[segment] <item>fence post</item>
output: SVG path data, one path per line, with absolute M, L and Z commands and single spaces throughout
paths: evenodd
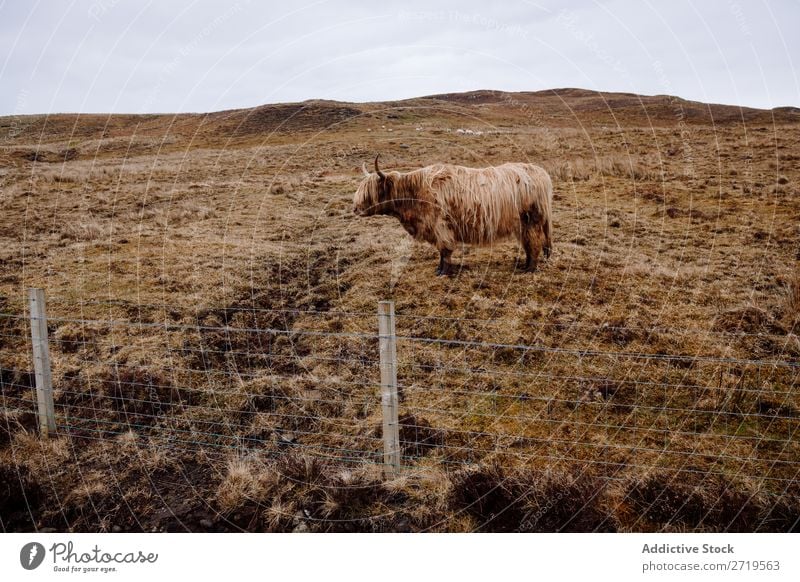
M 56 432 L 49 349 L 44 289 L 30 288 L 28 292 L 30 312 L 31 330 L 38 410 L 38 418 L 41 436 L 48 437 Z
M 390 301 L 380 301 L 378 307 L 379 339 L 380 368 L 381 372 L 381 393 L 383 424 L 384 462 L 384 476 L 389 479 L 399 475 L 401 456 L 399 437 L 396 346 L 394 303 Z

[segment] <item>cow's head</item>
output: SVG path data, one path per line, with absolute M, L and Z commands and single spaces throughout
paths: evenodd
M 353 199 L 354 206 L 352 211 L 358 216 L 369 216 L 377 214 L 385 214 L 391 210 L 389 203 L 391 199 L 392 177 L 385 174 L 381 171 L 378 165 L 378 161 L 379 155 L 377 155 L 374 162 L 375 170 L 375 174 L 370 174 L 366 168 L 366 164 L 362 165 L 362 170 L 365 176 L 358 188 Z

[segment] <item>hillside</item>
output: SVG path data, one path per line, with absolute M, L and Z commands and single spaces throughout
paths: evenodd
M 313 132 L 331 128 L 342 130 L 356 128 L 370 122 L 396 119 L 400 110 L 404 121 L 424 121 L 432 117 L 452 122 L 475 117 L 488 126 L 495 123 L 500 127 L 530 125 L 534 122 L 550 125 L 581 127 L 603 124 L 612 127 L 634 124 L 673 126 L 680 122 L 703 125 L 754 123 L 764 125 L 798 124 L 799 108 L 783 107 L 768 110 L 700 103 L 666 95 L 644 96 L 627 93 L 602 93 L 578 89 L 556 89 L 546 91 L 515 93 L 488 91 L 436 95 L 394 102 L 362 104 L 315 100 L 298 103 L 269 105 L 205 114 L 167 114 L 123 115 L 81 114 L 35 115 L 0 118 L 0 143 L 9 146 L 14 144 L 86 139 L 106 139 L 128 137 L 175 139 L 191 137 L 223 143 L 227 139 L 276 133 Z M 88 149 L 86 155 L 97 153 Z
M 143 115 L 67 114 L 0 118 L 0 387 L 0 527 L 6 531 L 238 531 L 786 531 L 797 528 L 800 515 L 800 425 L 798 313 L 800 309 L 800 115 L 795 107 L 762 110 L 691 102 L 675 97 L 558 89 L 538 92 L 475 91 L 383 103 L 303 102 L 203 114 Z M 351 203 L 362 169 L 379 152 L 385 169 L 407 170 L 439 161 L 480 167 L 525 160 L 547 168 L 555 184 L 555 253 L 533 275 L 518 272 L 514 243 L 457 251 L 455 277 L 434 277 L 437 255 L 431 247 L 413 242 L 394 218 L 355 218 Z M 387 483 L 380 476 L 381 407 L 378 386 L 376 305 L 385 298 L 396 303 L 404 472 Z M 59 437 L 43 441 L 36 436 L 33 379 L 24 298 L 29 286 L 46 289 Z

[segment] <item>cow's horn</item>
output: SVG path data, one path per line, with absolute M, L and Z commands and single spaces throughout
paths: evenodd
M 377 154 L 375 160 L 375 164 L 374 162 L 376 172 L 381 179 L 385 179 L 385 175 L 380 169 L 378 165 L 378 159 L 380 154 Z
M 369 176 L 369 173 L 366 167 L 366 163 L 364 161 L 362 164 L 362 173 L 363 171 L 364 175 Z

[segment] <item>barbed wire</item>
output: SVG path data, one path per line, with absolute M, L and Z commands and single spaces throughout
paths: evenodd
M 784 338 L 788 335 L 800 339 L 798 335 L 790 331 L 785 335 L 776 333 L 714 330 L 688 327 L 684 328 L 674 328 L 658 326 L 626 326 L 612 325 L 605 323 L 590 324 L 578 322 L 526 322 L 526 327 L 540 328 L 573 329 L 583 329 L 599 331 L 638 331 L 646 333 L 661 333 L 695 335 L 700 335 L 742 337 L 777 337 Z M 503 318 L 491 319 L 485 319 L 466 317 L 426 316 L 396 312 L 396 317 L 400 319 L 429 320 L 435 321 L 466 322 L 493 324 L 505 324 Z
M 181 411 L 193 409 L 241 414 L 270 416 L 327 422 L 336 424 L 332 418 L 307 414 L 303 415 L 293 415 L 271 411 L 254 411 L 243 409 L 232 409 L 194 404 L 179 398 L 172 400 L 160 400 L 141 399 L 128 396 L 113 396 L 102 393 L 59 390 L 59 394 L 169 407 L 180 407 Z M 786 439 L 774 439 L 763 436 L 731 435 L 693 431 L 683 431 L 672 428 L 659 428 L 621 423 L 611 424 L 570 419 L 570 425 L 607 429 L 622 429 L 632 432 L 648 432 L 696 437 L 766 442 L 786 442 Z M 235 393 L 223 393 L 179 386 L 163 386 L 126 381 L 116 382 L 112 380 L 113 385 L 130 385 L 194 392 L 215 396 L 230 394 L 252 397 L 260 397 L 294 403 L 308 402 L 341 405 L 356 405 L 364 407 L 370 404 L 378 405 L 371 399 L 352 401 L 332 400 L 315 397 L 292 397 L 273 394 L 239 392 Z M 660 412 L 665 410 L 715 416 L 742 417 L 755 417 L 771 420 L 787 420 L 800 422 L 799 417 L 774 414 L 761 414 L 738 411 L 710 410 L 622 404 L 618 406 L 650 410 Z M 505 415 L 506 420 L 523 420 L 548 424 L 564 422 L 539 416 Z M 407 407 L 410 412 L 415 410 L 440 414 L 463 414 L 457 411 L 416 407 Z M 163 419 L 169 419 L 164 415 L 154 415 L 135 411 L 117 410 L 135 416 Z M 56 406 L 62 408 L 78 408 L 104 411 L 104 409 L 82 406 L 78 404 L 58 402 Z M 580 400 L 550 399 L 554 402 L 587 406 L 594 403 Z M 211 424 L 227 424 L 234 428 L 250 429 L 245 425 L 232 424 L 223 420 L 207 421 L 197 420 Z M 517 435 L 494 433 L 480 433 L 484 436 L 531 438 Z M 431 430 L 431 427 L 400 422 L 401 427 Z M 15 386 L 29 390 L 35 389 L 27 385 L 6 383 L 6 386 Z M 460 432 L 456 429 L 439 427 L 433 430 Z M 479 416 L 494 417 L 495 414 L 468 412 Z M 178 418 L 183 421 L 192 422 L 194 418 Z M 467 434 L 471 431 L 459 431 Z
M 487 398 L 502 398 L 524 402 L 532 400 L 548 403 L 557 403 L 584 406 L 595 404 L 645 410 L 679 412 L 684 412 L 711 415 L 723 415 L 777 419 L 787 419 L 800 421 L 800 416 L 783 416 L 775 414 L 752 413 L 740 411 L 730 411 L 710 410 L 686 407 L 682 408 L 675 408 L 667 406 L 651 406 L 635 403 L 617 403 L 610 400 L 594 401 L 583 399 L 562 399 L 554 397 L 531 397 L 526 394 L 512 394 L 506 395 L 494 392 L 483 392 L 443 390 L 448 393 L 459 395 L 475 395 Z M 182 392 L 191 392 L 214 396 L 237 395 L 253 398 L 261 397 L 299 401 L 306 400 L 321 403 L 343 404 L 341 400 L 328 400 L 316 397 L 304 399 L 297 397 L 282 396 L 271 393 L 258 393 L 243 391 L 222 392 L 217 390 L 206 390 L 173 384 L 167 385 L 126 380 L 119 380 L 112 377 L 98 380 L 99 382 L 115 386 L 120 385 L 125 385 Z M 341 381 L 337 379 L 331 383 L 344 385 L 367 386 L 376 387 L 381 385 L 376 382 L 370 382 L 362 383 Z M 84 395 L 87 393 L 65 391 L 61 390 L 61 394 L 77 394 Z M 68 378 L 82 380 L 91 380 L 78 376 L 64 376 Z M 774 394 L 773 392 L 751 391 L 760 394 Z M 400 388 L 408 392 L 412 390 L 401 385 Z M 428 389 L 418 389 L 417 392 L 422 392 Z
M 512 349 L 525 352 L 529 351 L 560 354 L 567 354 L 585 357 L 609 357 L 688 362 L 707 362 L 796 368 L 800 369 L 800 362 L 793 362 L 778 360 L 760 360 L 713 356 L 660 354 L 644 352 L 618 352 L 586 349 L 580 350 L 576 349 L 520 344 L 509 344 L 471 340 L 462 340 L 396 335 L 397 341 L 407 341 L 436 344 L 497 349 Z
M 414 410 L 435 414 L 449 415 L 458 414 L 492 418 L 496 417 L 496 413 L 489 413 L 473 411 L 466 412 L 432 408 L 426 407 L 415 407 Z M 571 420 L 569 424 L 592 426 L 590 427 L 635 430 L 659 430 L 648 427 L 641 427 L 634 425 L 614 425 L 608 424 L 588 423 L 577 420 Z M 556 423 L 563 424 L 563 420 L 544 418 L 540 416 L 514 415 L 503 415 L 503 420 L 515 420 L 553 424 Z M 770 415 L 766 417 L 771 420 L 776 419 L 788 419 L 798 421 L 798 417 L 792 417 L 788 416 L 778 417 Z M 663 432 L 673 434 L 672 429 L 663 429 Z M 740 416 L 740 413 L 728 413 L 732 416 Z
M 19 396 L 14 396 L 3 393 L 0 393 L 0 398 L 7 400 L 14 400 L 20 402 L 28 403 L 34 405 L 35 405 L 37 400 L 24 398 Z
M 149 418 L 173 424 L 179 423 L 188 425 L 201 424 L 220 426 L 234 430 L 249 432 L 254 427 L 231 422 L 227 420 L 206 420 L 194 417 L 185 417 L 169 416 L 165 414 L 150 414 L 133 410 L 118 410 L 112 411 L 127 418 L 117 420 L 95 416 L 90 418 L 75 415 L 68 412 L 73 409 L 86 410 L 108 414 L 110 411 L 94 407 L 71 404 L 57 406 L 65 410 L 64 415 L 69 421 L 82 421 L 112 424 L 121 424 L 146 430 L 166 430 L 194 434 L 201 434 L 212 437 L 225 438 L 238 438 L 244 435 L 218 433 L 201 430 L 177 428 L 173 426 L 164 426 L 153 424 L 145 424 L 129 422 L 128 417 L 135 419 L 144 419 Z M 383 442 L 381 438 L 367 435 L 332 433 L 320 430 L 308 431 L 296 428 L 284 428 L 276 427 L 271 430 L 277 433 L 297 435 L 326 436 L 338 437 L 359 440 Z M 309 420 L 320 420 L 324 422 L 331 423 L 330 419 L 323 417 L 317 417 L 269 412 L 257 412 L 256 414 L 273 417 Z M 252 437 L 255 442 L 269 442 L 264 439 Z M 293 444 L 283 440 L 280 444 Z
M 242 445 L 222 445 L 213 443 L 186 441 L 191 447 L 184 448 L 178 447 L 171 443 L 164 443 L 156 441 L 147 442 L 148 448 L 162 449 L 189 454 L 197 454 L 210 455 L 219 454 L 223 460 L 229 459 L 232 453 L 239 456 L 255 455 L 277 458 L 283 454 L 280 450 L 266 450 L 262 447 L 250 447 Z M 383 458 L 376 454 L 370 457 L 360 456 L 347 457 L 343 456 L 311 455 L 317 458 L 336 461 L 363 464 L 367 461 L 372 465 L 383 465 Z M 103 436 L 98 437 L 81 434 L 69 433 L 72 438 L 79 440 L 88 440 L 100 443 L 108 443 L 109 439 Z M 103 429 L 93 431 L 87 428 L 81 428 L 82 431 L 98 432 L 119 437 L 129 435 L 133 431 L 114 431 Z M 303 445 L 297 445 L 293 447 L 308 454 L 309 448 Z M 400 468 L 409 471 L 416 468 L 408 464 Z M 67 430 L 74 428 L 67 425 L 62 426 Z M 206 446 L 212 446 L 212 450 L 203 447 Z M 139 433 L 132 433 L 138 437 Z
M 373 458 L 380 459 L 383 455 L 383 451 L 370 451 L 354 449 L 347 449 L 325 445 L 294 443 L 285 445 L 289 448 L 319 450 L 340 451 L 357 455 L 349 458 L 355 460 L 363 462 L 364 460 Z M 207 441 L 200 441 L 188 439 L 169 438 L 171 442 L 190 444 L 197 446 L 209 446 L 234 450 L 239 450 L 239 446 L 226 445 Z M 94 429 L 87 427 L 64 424 L 60 428 L 68 430 L 84 430 L 92 432 L 107 433 L 121 435 L 126 434 L 130 431 L 114 431 L 103 429 Z M 241 441 L 263 444 L 265 441 L 256 438 L 238 437 Z M 263 448 L 252 447 L 253 451 L 263 451 Z M 190 452 L 197 452 L 197 448 L 193 448 Z M 332 457 L 338 460 L 343 457 Z M 145 424 L 143 428 L 149 428 Z M 136 427 L 138 425 L 128 425 Z M 79 434 L 77 438 L 81 438 Z
M 266 379 L 263 373 L 248 372 L 237 370 L 231 370 L 216 368 L 189 368 L 173 365 L 168 365 L 148 366 L 141 364 L 129 364 L 118 362 L 103 362 L 98 360 L 88 359 L 76 359 L 74 363 L 87 364 L 95 364 L 108 367 L 114 369 L 122 368 L 132 370 L 138 372 L 145 372 L 155 370 L 159 370 L 173 372 L 181 372 L 192 375 L 203 375 L 212 377 L 219 376 L 224 376 L 232 378 L 252 379 Z M 376 381 L 370 381 L 360 382 L 343 380 L 335 377 L 333 380 L 342 384 L 350 384 L 356 386 L 376 386 L 380 384 Z M 170 386 L 160 386 L 156 384 L 147 384 L 159 387 L 167 388 Z
M 260 313 L 299 314 L 330 317 L 375 317 L 377 312 L 357 311 L 347 311 L 289 308 L 270 308 L 250 306 L 234 306 L 216 307 L 204 305 L 192 307 L 178 307 L 168 304 L 134 303 L 123 300 L 83 300 L 76 301 L 66 298 L 48 298 L 48 302 L 82 306 L 87 305 L 105 305 L 111 307 L 159 309 L 167 311 L 186 310 L 204 316 L 216 314 L 237 313 Z M 637 331 L 647 333 L 664 333 L 675 334 L 742 337 L 776 337 L 783 338 L 790 336 L 800 339 L 798 335 L 789 330 L 786 334 L 767 332 L 749 332 L 742 330 L 731 331 L 689 327 L 678 328 L 655 325 L 651 326 L 640 325 L 630 326 L 612 325 L 606 322 L 593 324 L 578 322 L 532 322 L 525 324 L 537 328 L 584 329 L 602 331 Z M 487 324 L 504 324 L 503 318 L 479 318 L 463 316 L 447 316 L 421 315 L 396 311 L 395 317 L 399 319 L 408 319 L 423 321 L 469 322 Z
M 295 313 L 324 316 L 361 317 L 375 317 L 377 312 L 364 312 L 306 309 L 292 308 L 274 308 L 235 306 L 226 306 L 222 307 L 205 305 L 200 305 L 191 307 L 177 307 L 169 304 L 133 303 L 122 300 L 86 300 L 82 299 L 77 301 L 68 298 L 48 297 L 48 304 L 65 304 L 70 306 L 99 305 L 105 305 L 110 307 L 131 308 L 141 308 L 169 310 L 175 310 L 180 309 L 193 311 L 197 314 L 208 315 L 230 312 L 279 313 Z
M 683 467 L 663 467 L 633 463 L 626 461 L 612 461 L 564 455 L 555 455 L 544 453 L 534 454 L 526 454 L 507 450 L 479 449 L 472 447 L 460 447 L 469 452 L 482 452 L 510 456 L 529 463 L 538 460 L 579 462 L 594 465 L 639 469 L 663 469 L 678 473 L 726 476 L 724 471 L 702 470 Z M 378 458 L 383 455 L 383 451 L 371 451 L 312 444 L 292 443 L 286 445 L 286 448 L 334 450 L 359 455 L 351 458 L 362 460 L 373 457 Z M 239 447 L 210 442 L 171 438 L 170 441 L 198 445 L 207 445 L 235 449 Z M 795 478 L 775 477 L 758 475 L 760 479 L 785 483 L 795 483 Z M 237 439 L 248 442 L 265 443 L 262 440 L 250 437 L 238 437 L 223 435 L 210 435 Z M 472 461 L 454 461 L 450 459 L 436 459 L 440 462 L 464 466 Z M 103 433 L 104 429 L 92 429 L 79 426 L 63 425 L 63 428 L 79 430 L 92 430 Z M 421 460 L 425 457 L 417 455 L 409 455 L 404 454 L 403 458 L 410 461 Z M 660 454 L 664 454 L 665 450 L 655 449 Z M 110 424 L 119 424 L 109 421 L 100 421 Z M 146 424 L 143 428 L 150 428 Z M 455 446 L 449 448 L 459 448 Z
M 800 427 L 800 416 L 789 398 L 796 394 L 791 389 L 777 390 L 773 375 L 792 388 L 800 361 L 746 358 L 708 354 L 689 355 L 579 348 L 400 335 L 394 340 L 424 350 L 429 346 L 459 347 L 465 364 L 400 361 L 400 394 L 405 416 L 399 420 L 403 463 L 421 462 L 429 451 L 437 463 L 464 465 L 492 455 L 511 456 L 527 463 L 546 461 L 724 476 L 727 472 L 694 467 L 661 465 L 663 458 L 709 460 L 708 451 L 697 451 L 696 440 L 741 442 L 740 449 L 712 455 L 713 461 L 752 466 L 753 476 L 765 481 L 792 482 L 785 470 L 800 465 L 789 446 Z M 299 380 L 310 385 L 285 388 L 281 384 L 298 376 L 274 362 L 351 365 L 370 373 L 380 361 L 372 357 L 320 354 L 305 344 L 300 353 L 261 352 L 272 345 L 261 336 L 307 337 L 377 341 L 376 331 L 331 331 L 229 325 L 230 313 L 300 314 L 317 317 L 376 317 L 378 313 L 235 307 L 197 309 L 197 317 L 221 316 L 225 326 L 114 319 L 47 317 L 48 324 L 77 324 L 113 333 L 115 329 L 154 330 L 201 335 L 184 340 L 182 347 L 169 346 L 169 335 L 161 347 L 166 361 L 134 363 L 85 355 L 105 347 L 92 331 L 82 337 L 49 337 L 50 344 L 70 366 L 100 366 L 102 372 L 66 371 L 54 374 L 56 385 L 57 432 L 77 438 L 105 439 L 108 435 L 138 434 L 189 447 L 280 454 L 269 448 L 305 450 L 329 459 L 382 462 L 380 421 L 369 419 L 368 409 L 378 412 L 377 381 L 309 374 Z M 467 365 L 472 348 L 494 356 L 498 350 L 517 350 L 519 358 L 502 357 L 519 365 L 528 351 L 585 359 L 606 358 L 616 362 L 671 363 L 678 361 L 683 379 L 616 378 L 610 375 L 562 373 Z M 476 390 L 452 385 L 459 374 L 469 378 L 479 375 L 537 381 L 573 382 L 601 392 L 601 398 L 540 395 L 504 389 Z M 8 410 L 17 405 L 36 412 L 36 399 L 24 396 L 35 391 L 32 371 L 0 366 L 0 398 Z M 591 430 L 647 434 L 696 439 L 692 451 L 667 442 L 660 448 L 641 442 L 592 440 Z M 512 401 L 501 414 L 472 406 L 464 410 L 424 400 L 431 391 L 446 396 Z M 696 428 L 699 418 L 725 419 L 766 421 L 757 434 L 714 432 Z M 615 398 L 619 385 L 672 390 L 670 401 L 660 404 Z M 542 323 L 541 327 L 591 328 L 598 332 L 636 330 L 651 333 L 712 333 L 704 330 Z M 722 395 L 710 408 L 674 405 L 676 390 Z M 518 423 L 519 434 L 500 427 L 492 431 L 461 426 L 466 418 L 488 418 L 492 423 Z M 637 413 L 674 413 L 688 416 L 675 427 L 659 427 L 656 418 L 632 416 Z M 575 427 L 575 436 L 524 434 L 535 425 Z M 396 314 L 401 320 L 500 323 L 492 320 Z M 542 404 L 536 416 L 511 410 L 515 402 Z M 583 449 L 599 455 L 612 452 L 625 456 L 624 460 L 575 456 L 573 452 Z M 784 445 L 764 455 L 740 456 L 746 445 L 752 452 L 771 443 Z M 794 335 L 713 332 L 732 337 L 780 337 L 789 341 Z M 245 380 L 267 381 L 270 389 L 263 392 L 247 391 Z M 79 305 L 105 305 L 130 309 L 143 305 L 86 300 Z M 629 410 L 619 422 L 600 417 L 601 411 Z M 28 334 L 3 331 L 0 338 L 31 342 Z M 433 426 L 414 415 L 422 413 L 451 421 Z M 633 463 L 635 454 L 659 455 L 652 464 Z M 723 383 L 723 366 L 733 367 L 738 380 Z M 242 348 L 242 334 L 254 334 L 253 351 Z M 198 358 L 205 368 L 179 365 L 181 358 Z M 35 316 L 0 313 L 5 319 L 36 321 Z M 783 401 L 736 401 L 749 394 Z M 341 407 L 330 413 L 308 409 L 316 404 Z M 757 369 L 756 383 L 744 381 L 748 366 Z M 244 357 L 266 367 L 254 370 L 236 359 Z M 163 381 L 162 372 L 180 375 L 182 382 Z M 242 408 L 232 407 L 227 397 L 245 398 Z M 336 389 L 341 398 L 323 397 L 326 386 Z M 559 418 L 551 418 L 553 405 L 564 405 Z M 343 417 L 344 411 L 360 410 L 358 419 Z M 530 366 L 554 366 L 551 362 L 530 362 Z M 709 378 L 709 383 L 698 383 L 693 374 Z M 696 430 L 684 430 L 693 417 Z M 694 364 L 713 364 L 713 368 L 695 368 Z M 224 333 L 222 338 L 204 336 L 208 333 Z M 322 439 L 325 443 L 311 443 L 298 440 Z M 793 376 L 778 375 L 778 370 L 788 370 Z M 346 394 L 352 386 L 363 391 Z M 147 307 L 170 309 L 166 304 Z M 774 438 L 786 430 L 787 438 Z M 322 349 L 337 350 L 328 343 Z M 509 447 L 525 446 L 524 452 Z M 496 446 L 480 445 L 493 440 Z
M 59 390 L 59 395 L 95 396 L 99 398 L 104 398 L 131 402 L 148 403 L 174 406 L 179 405 L 185 408 L 203 409 L 221 412 L 228 412 L 240 414 L 250 414 L 269 413 L 269 411 L 250 411 L 242 409 L 230 409 L 204 406 L 187 402 L 179 398 L 175 401 L 138 399 L 127 396 L 112 396 L 105 394 L 89 392 L 82 392 Z M 271 394 L 239 392 L 235 393 L 222 393 L 188 388 L 172 387 L 170 388 L 179 392 L 191 391 L 212 396 L 223 396 L 227 394 L 238 396 L 243 396 L 249 399 L 256 398 L 265 398 L 271 400 L 282 400 L 295 403 L 308 402 L 339 405 L 358 403 L 354 401 L 331 400 L 314 397 L 293 397 Z M 157 388 L 156 386 L 140 383 L 135 384 L 126 382 L 121 385 L 132 384 L 139 386 Z M 373 399 L 360 401 L 364 407 L 369 404 L 376 404 Z M 116 386 L 118 382 L 111 382 Z M 68 407 L 70 404 L 61 404 Z
M 465 435 L 473 438 L 508 439 L 517 443 L 521 441 L 543 444 L 563 443 L 577 447 L 585 447 L 598 448 L 603 450 L 614 449 L 624 449 L 631 452 L 653 452 L 663 455 L 706 456 L 702 453 L 697 453 L 693 451 L 673 450 L 668 450 L 661 448 L 650 448 L 632 444 L 602 443 L 555 438 L 551 436 L 545 437 L 533 437 L 521 435 L 494 432 L 476 431 L 443 427 L 437 427 L 436 431 Z M 494 449 L 481 449 L 473 447 L 460 447 L 451 444 L 439 445 L 435 443 L 429 443 L 425 440 L 421 446 L 435 448 L 460 448 L 474 452 L 496 453 L 501 451 Z M 743 461 L 753 461 L 751 457 L 741 457 L 730 455 L 717 455 L 721 458 Z M 402 427 L 422 429 L 428 431 L 432 429 L 424 425 L 419 425 L 400 423 Z M 797 461 L 770 459 L 771 462 L 797 464 Z M 725 438 L 725 435 L 704 435 L 711 437 Z M 775 439 L 775 442 L 785 442 L 785 440 Z
M 48 316 L 48 322 L 105 325 L 113 327 L 128 325 L 132 327 L 151 328 L 162 328 L 169 331 L 215 331 L 274 334 L 285 334 L 318 336 L 375 338 L 377 334 L 369 332 L 330 332 L 310 330 L 290 330 L 271 327 L 249 327 L 196 325 L 160 322 L 149 322 L 107 319 L 78 319 Z M 800 340 L 800 336 L 790 332 L 785 334 L 717 331 L 692 328 L 677 328 L 625 326 L 619 326 L 560 323 L 542 323 L 541 327 L 560 327 L 586 329 L 592 329 L 600 331 L 646 331 L 654 333 L 668 333 L 698 335 L 707 334 L 738 337 L 777 338 Z M 614 354 L 627 357 L 641 356 L 680 359 L 708 358 L 709 356 L 658 354 L 650 354 L 643 352 L 606 352 L 595 350 L 578 350 L 521 344 L 510 344 L 472 340 L 460 340 L 397 335 L 397 339 L 414 341 L 499 348 L 511 348 L 523 350 L 568 351 L 569 353 Z M 254 309 L 255 312 L 261 311 L 283 313 L 304 313 L 317 316 L 368 316 L 375 317 L 376 313 L 320 311 L 289 309 Z M 452 321 L 469 321 L 502 323 L 502 320 L 485 320 L 470 318 L 455 318 L 396 314 L 396 317 Z M 0 313 L 0 317 L 6 317 L 14 319 L 37 319 L 31 316 L 6 313 Z M 733 361 L 760 362 L 773 364 L 788 363 L 779 361 L 729 359 Z M 248 311 L 248 308 L 219 308 L 217 312 L 232 309 L 236 311 Z
M 429 369 L 436 371 L 454 371 L 464 373 L 465 375 L 482 374 L 493 376 L 508 376 L 550 380 L 567 380 L 581 383 L 600 384 L 616 384 L 672 388 L 680 388 L 703 391 L 720 389 L 720 385 L 715 386 L 710 384 L 692 384 L 669 382 L 663 382 L 618 378 L 611 376 L 582 376 L 551 374 L 540 372 L 520 372 L 496 369 L 474 368 L 461 368 L 446 365 L 442 366 L 418 364 L 407 364 L 409 368 Z M 739 392 L 778 395 L 792 395 L 796 393 L 789 391 L 759 390 L 745 388 L 737 385 L 734 389 Z M 527 394 L 518 394 L 524 398 Z
M 379 364 L 378 360 L 363 358 L 351 358 L 316 356 L 309 354 L 298 354 L 255 353 L 250 351 L 215 349 L 203 347 L 192 348 L 185 346 L 178 348 L 172 348 L 165 345 L 164 349 L 165 353 L 183 355 L 189 353 L 231 355 L 238 355 L 261 359 L 284 359 L 324 361 L 331 362 L 336 361 L 357 364 L 362 366 Z M 100 347 L 96 340 L 65 339 L 50 337 L 49 342 L 58 345 L 65 345 L 71 348 L 76 345 L 80 345 L 84 348 L 89 346 Z M 253 343 L 259 343 L 255 339 Z

